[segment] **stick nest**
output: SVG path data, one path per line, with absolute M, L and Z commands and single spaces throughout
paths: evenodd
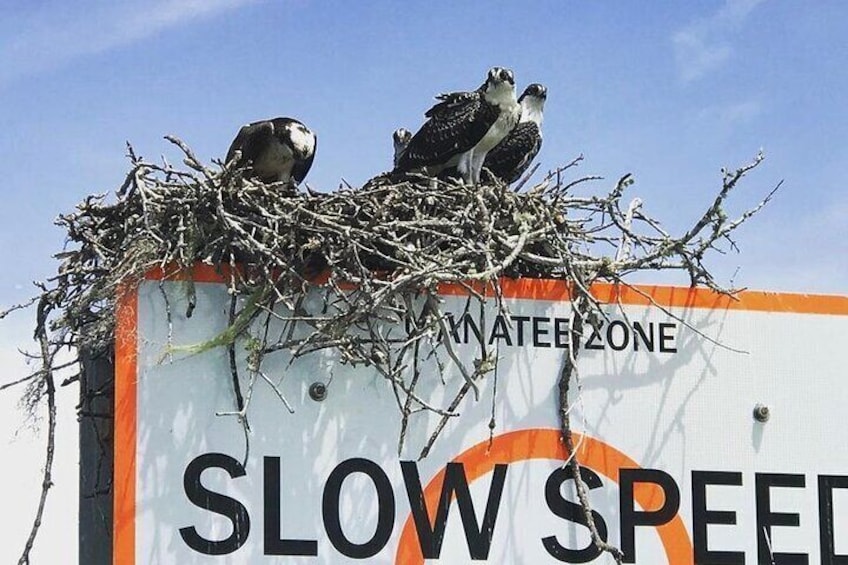
M 730 234 L 771 199 L 774 190 L 757 206 L 730 220 L 723 204 L 740 179 L 762 161 L 761 155 L 748 165 L 723 173 L 722 185 L 712 203 L 684 234 L 670 235 L 658 220 L 643 213 L 641 200 L 621 201 L 632 179 L 625 175 L 608 192 L 582 196 L 583 185 L 599 177 L 571 177 L 581 158 L 555 170 L 526 191 L 494 181 L 475 186 L 456 185 L 420 175 L 380 175 L 358 189 L 346 185 L 330 194 L 263 184 L 229 164 L 205 165 L 178 138 L 167 138 L 181 150 L 184 167 L 144 161 L 129 148 L 131 167 L 113 202 L 104 195 L 90 196 L 57 222 L 68 232 L 57 275 L 40 286 L 40 293 L 28 305 L 38 302 L 36 331 L 41 347 L 41 369 L 19 382 L 29 382 L 27 400 L 32 408 L 47 394 L 53 428 L 55 352 L 67 345 L 77 351 L 102 352 L 112 348 L 115 300 L 121 286 L 139 281 L 150 268 L 189 272 L 197 262 L 226 267 L 233 302 L 229 330 L 211 344 L 229 348 L 236 410 L 247 436 L 249 394 L 243 394 L 234 361 L 236 341 L 250 338 L 250 387 L 263 376 L 262 356 L 286 348 L 296 356 L 333 347 L 344 362 L 372 366 L 391 383 L 403 418 L 399 449 L 403 443 L 408 416 L 415 411 L 433 410 L 442 420 L 420 455 L 424 458 L 444 425 L 476 383 L 496 366 L 497 358 L 484 342 L 474 363 L 464 366 L 453 350 L 436 290 L 439 282 L 466 284 L 471 301 L 494 300 L 501 309 L 501 277 L 566 278 L 572 291 L 573 333 L 605 314 L 589 289 L 597 279 L 626 285 L 624 278 L 635 271 L 684 270 L 691 283 L 724 292 L 703 262 L 713 251 L 736 247 Z M 466 380 L 449 406 L 432 406 L 416 395 L 419 356 L 426 352 L 450 356 Z M 571 453 L 568 389 L 576 374 L 575 351 L 569 351 L 560 376 L 560 416 L 564 439 Z M 275 342 L 250 336 L 250 327 L 261 317 L 281 316 L 280 311 L 288 312 L 284 321 L 307 331 L 289 332 Z M 318 285 L 326 298 L 320 311 L 307 312 L 305 296 Z M 388 322 L 405 330 L 403 336 L 390 338 L 381 329 Z M 187 316 L 192 314 L 193 296 L 189 296 Z

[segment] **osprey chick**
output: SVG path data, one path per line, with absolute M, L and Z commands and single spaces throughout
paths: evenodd
M 547 93 L 546 89 L 542 84 L 535 83 L 528 86 L 519 98 L 521 113 L 519 124 L 493 149 L 486 156 L 484 167 L 507 184 L 517 181 L 527 169 L 540 150 L 542 139 L 541 125 L 543 118 L 543 111 Z
M 279 117 L 274 119 L 257 121 L 242 127 L 231 144 L 226 157 L 228 163 L 236 157 L 236 152 L 240 151 L 239 165 L 250 167 L 251 174 L 265 183 L 284 182 L 296 186 L 304 179 L 312 165 L 317 143 L 316 135 L 302 123 L 292 118 Z
M 398 128 L 393 134 L 393 149 L 394 151 L 393 164 L 396 168 L 403 152 L 409 143 L 412 137 L 412 133 L 408 130 L 404 128 Z
M 455 167 L 465 183 L 476 184 L 480 182 L 480 172 L 487 153 L 499 143 L 515 126 L 519 120 L 520 110 L 515 94 L 514 74 L 511 70 L 495 67 L 489 71 L 485 82 L 476 91 L 447 93 L 437 96 L 439 102 L 424 114 L 428 119 L 410 141 L 399 157 L 395 170 L 401 172 L 421 170 L 434 177 L 446 168 Z

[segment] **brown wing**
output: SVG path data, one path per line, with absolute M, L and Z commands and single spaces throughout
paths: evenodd
M 401 156 L 396 168 L 401 171 L 406 171 L 420 167 L 447 163 L 451 158 L 474 147 L 483 137 L 498 117 L 498 108 L 485 102 L 480 94 L 472 93 L 455 93 L 439 96 L 441 101 L 430 109 L 426 114 L 429 118 L 412 138 Z
M 267 120 L 262 120 L 243 126 L 239 131 L 229 148 L 226 158 L 226 162 L 230 162 L 234 157 L 237 150 L 241 150 L 241 162 L 245 163 L 256 159 L 263 148 L 266 147 L 274 132 L 274 127 L 271 121 Z

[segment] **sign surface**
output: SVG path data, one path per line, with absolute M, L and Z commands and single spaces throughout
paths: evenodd
M 466 298 L 453 288 L 442 295 L 456 352 L 468 362 L 480 354 L 479 336 L 499 355 L 498 369 L 481 380 L 479 401 L 467 394 L 426 458 L 417 460 L 441 416 L 423 409 L 412 415 L 398 454 L 403 397 L 377 371 L 341 365 L 331 351 L 292 360 L 286 351 L 267 355 L 260 375 L 250 373 L 242 351 L 238 360 L 242 391 L 255 379 L 249 403 L 249 454 L 239 419 L 218 413 L 235 411 L 229 360 L 224 346 L 193 355 L 167 352 L 214 338 L 227 326 L 229 300 L 226 287 L 216 273 L 199 268 L 195 273 L 197 305 L 191 318 L 185 319 L 185 283 L 147 279 L 120 302 L 117 334 L 114 545 L 115 563 L 356 563 L 612 563 L 592 547 L 560 440 L 557 415 L 557 378 L 568 344 L 569 305 L 563 281 L 504 281 L 507 314 L 487 310 L 482 327 L 478 316 L 465 314 Z M 600 286 L 592 291 L 611 306 L 601 330 L 587 332 L 577 347 L 581 388 L 572 387 L 572 420 L 585 482 L 600 535 L 625 552 L 625 562 L 650 564 L 737 563 L 848 563 L 848 427 L 843 420 L 848 401 L 844 356 L 848 347 L 848 298 L 748 292 L 734 300 L 697 289 L 643 286 L 636 290 Z M 427 404 L 446 409 L 465 380 L 443 353 L 441 377 L 431 356 L 415 390 Z M 313 382 L 327 385 L 326 399 L 315 401 L 308 392 Z M 765 423 L 753 416 L 756 405 L 769 407 Z M 273 381 L 293 410 L 292 414 L 264 378 Z

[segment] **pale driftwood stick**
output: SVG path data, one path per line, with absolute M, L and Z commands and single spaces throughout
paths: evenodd
M 564 354 L 558 382 L 558 405 L 561 431 L 568 458 L 566 463 L 571 470 L 579 500 L 583 511 L 583 515 L 590 531 L 592 542 L 598 549 L 611 555 L 617 564 L 621 565 L 623 557 L 621 550 L 605 541 L 601 538 L 594 520 L 586 489 L 580 474 L 580 465 L 577 455 L 580 446 L 575 446 L 573 439 L 570 414 L 569 392 L 572 381 L 578 381 L 577 357 L 579 349 L 572 346 L 582 335 L 582 328 L 591 307 L 591 301 L 585 300 L 585 294 L 577 297 L 572 302 L 572 322 L 569 332 L 571 342 L 566 355 Z
M 50 306 L 44 294 L 39 309 L 40 319 L 37 324 L 39 329 L 37 337 L 39 343 L 42 360 L 41 380 L 35 384 L 44 386 L 44 391 L 47 401 L 48 423 L 48 433 L 45 460 L 41 490 L 35 518 L 23 551 L 18 561 L 19 565 L 28 565 L 30 561 L 30 553 L 33 547 L 40 528 L 49 490 L 53 486 L 52 477 L 52 471 L 55 449 L 56 413 L 55 385 L 53 363 L 56 351 L 51 345 L 47 330 L 47 318 L 50 312 Z

